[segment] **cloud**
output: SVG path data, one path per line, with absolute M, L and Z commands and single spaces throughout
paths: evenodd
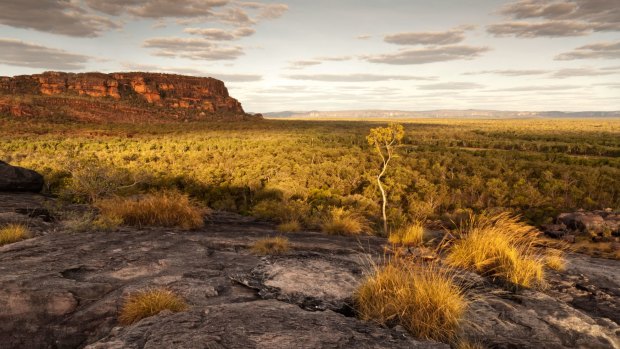
M 598 76 L 607 75 L 618 74 L 619 72 L 611 70 L 601 70 L 590 68 L 568 68 L 566 69 L 562 69 L 555 72 L 552 76 L 553 78 L 557 78 L 561 79 L 565 78 L 587 76 Z
M 372 38 L 372 36 L 367 34 L 362 34 L 364 35 L 358 35 L 356 38 L 360 40 L 367 40 L 371 38 Z
M 237 40 L 241 38 L 253 35 L 256 31 L 252 28 L 246 27 L 242 27 L 232 31 L 228 31 L 223 29 L 215 28 L 188 28 L 184 29 L 184 32 L 194 35 L 199 35 L 207 39 L 219 41 L 226 41 Z
M 320 57 L 317 57 L 316 60 L 323 61 L 347 61 L 352 59 L 354 57 L 350 56 L 324 56 Z
M 253 74 L 236 74 L 220 73 L 208 72 L 203 70 L 190 67 L 164 67 L 155 65 L 125 62 L 121 63 L 124 69 L 135 71 L 142 71 L 153 72 L 170 73 L 187 75 L 208 77 L 212 77 L 227 82 L 252 82 L 261 81 L 263 77 L 261 75 Z
M 203 38 L 189 38 L 167 37 L 147 39 L 144 43 L 142 47 L 158 49 L 153 55 L 164 57 L 177 57 L 195 60 L 232 60 L 244 55 L 243 49 L 238 46 L 221 46 Z
M 578 89 L 584 86 L 568 85 L 547 85 L 545 86 L 521 86 L 508 88 L 489 90 L 491 92 L 526 92 L 547 91 L 560 91 Z
M 435 77 L 413 76 L 391 75 L 360 74 L 359 74 L 310 74 L 306 75 L 287 75 L 286 78 L 296 80 L 320 81 L 329 82 L 372 82 L 381 81 L 404 80 L 435 80 Z
M 563 1 L 551 0 L 519 0 L 505 5 L 499 12 L 513 20 L 531 20 L 519 22 L 509 22 L 491 25 L 486 28 L 492 35 L 503 36 L 512 35 L 526 38 L 544 36 L 550 37 L 571 36 L 582 36 L 593 32 L 610 31 L 620 31 L 620 7 L 617 0 L 567 0 Z M 538 22 L 531 22 L 534 18 Z
M 554 37 L 577 36 L 582 36 L 590 34 L 592 32 L 592 28 L 587 24 L 582 22 L 568 21 L 550 21 L 546 22 L 537 23 L 523 22 L 510 22 L 491 25 L 486 28 L 488 32 L 496 36 L 512 36 L 529 38 L 540 37 Z
M 478 47 L 462 45 L 455 45 L 453 46 L 429 47 L 418 49 L 408 49 L 399 51 L 394 53 L 375 55 L 362 56 L 367 62 L 400 65 L 421 64 L 457 60 L 470 60 L 480 56 L 483 53 L 490 50 L 486 47 Z
M 384 42 L 400 45 L 446 45 L 460 43 L 465 39 L 465 31 L 473 29 L 473 26 L 463 26 L 442 32 L 408 32 L 391 34 L 384 37 Z
M 61 70 L 79 70 L 84 68 L 84 64 L 88 62 L 91 57 L 72 53 L 62 50 L 47 47 L 18 40 L 6 38 L 0 38 L 0 64 L 35 68 L 39 68 Z
M 229 4 L 229 0 L 178 0 L 174 1 L 164 0 L 108 0 L 104 1 L 96 0 L 86 0 L 86 4 L 91 8 L 109 15 L 118 16 L 122 15 L 126 13 L 136 17 L 149 18 L 175 18 L 212 16 L 214 8 L 225 6 Z
M 468 82 L 447 82 L 443 83 L 440 83 L 423 85 L 418 87 L 418 89 L 423 90 L 454 90 L 475 89 L 482 88 L 485 86 L 480 84 Z
M 118 23 L 102 16 L 97 15 L 80 7 L 76 2 L 72 1 L 40 0 L 20 0 L 18 1 L 4 1 L 1 6 L 0 15 L 0 23 L 8 26 L 27 29 L 33 29 L 39 31 L 77 37 L 95 37 L 100 35 L 103 31 L 121 27 Z
M 507 76 L 523 76 L 540 75 L 549 73 L 549 70 L 537 70 L 531 69 L 533 70 L 490 70 L 474 72 L 467 72 L 462 75 L 474 75 L 491 74 Z
M 620 41 L 616 42 L 604 42 L 587 45 L 579 47 L 572 51 L 560 54 L 555 57 L 555 60 L 565 60 L 588 59 L 616 59 L 620 58 Z
M 265 4 L 257 2 L 240 2 L 239 5 L 243 7 L 258 10 L 260 11 L 258 17 L 260 19 L 276 19 L 280 17 L 288 11 L 288 5 L 284 4 Z
M 321 61 L 313 60 L 301 60 L 297 61 L 293 61 L 289 63 L 289 69 L 302 69 L 307 67 L 314 66 L 322 64 L 322 62 Z

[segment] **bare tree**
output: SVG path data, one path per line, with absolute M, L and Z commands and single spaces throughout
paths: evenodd
M 395 147 L 401 142 L 404 135 L 404 128 L 401 124 L 392 123 L 387 127 L 372 128 L 367 138 L 369 146 L 374 147 L 375 152 L 380 155 L 382 162 L 381 170 L 377 177 L 377 183 L 381 192 L 382 198 L 382 216 L 384 227 L 384 233 L 388 235 L 388 228 L 386 211 L 387 201 L 387 197 L 385 189 L 382 182 L 382 178 L 385 174 L 389 163 L 394 156 Z

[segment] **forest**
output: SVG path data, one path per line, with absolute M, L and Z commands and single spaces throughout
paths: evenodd
M 91 203 L 108 197 L 133 195 L 154 191 L 173 190 L 188 194 L 194 201 L 212 209 L 238 212 L 282 223 L 296 221 L 309 228 L 316 227 L 324 216 L 335 209 L 341 209 L 364 217 L 379 232 L 382 200 L 375 178 L 381 169 L 381 160 L 369 145 L 366 138 L 370 129 L 387 125 L 387 121 L 265 120 L 234 123 L 203 122 L 138 124 L 96 124 L 23 120 L 0 117 L 0 160 L 39 171 L 46 177 L 46 191 L 68 202 Z M 522 215 L 529 223 L 537 225 L 551 222 L 558 213 L 581 209 L 620 209 L 620 121 L 611 119 L 539 119 L 493 120 L 410 119 L 397 121 L 404 126 L 405 133 L 383 178 L 387 194 L 387 213 L 391 229 L 416 221 L 450 222 L 469 212 L 506 211 Z

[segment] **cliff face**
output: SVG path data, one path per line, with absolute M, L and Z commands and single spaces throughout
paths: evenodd
M 218 79 L 155 73 L 78 73 L 46 72 L 41 74 L 11 77 L 0 77 L 0 113 L 16 116 L 46 116 L 62 114 L 80 119 L 129 120 L 148 118 L 181 119 L 231 119 L 248 118 L 241 105 L 237 100 L 229 96 L 228 91 L 223 82 Z

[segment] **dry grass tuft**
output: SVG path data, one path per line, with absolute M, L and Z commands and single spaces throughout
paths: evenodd
M 560 250 L 554 249 L 549 249 L 545 257 L 545 263 L 547 267 L 553 270 L 560 271 L 564 271 L 566 267 L 566 262 L 564 257 L 564 253 Z
M 120 219 L 124 224 L 141 227 L 148 226 L 179 227 L 183 229 L 194 229 L 202 227 L 204 223 L 202 210 L 193 206 L 189 200 L 188 196 L 175 191 L 167 191 L 159 193 L 149 194 L 137 199 L 125 198 L 119 197 L 97 201 L 96 206 L 101 212 L 101 216 L 110 219 Z
M 123 305 L 119 315 L 119 322 L 124 325 L 129 325 L 147 317 L 153 316 L 164 310 L 169 310 L 173 312 L 180 312 L 186 310 L 188 306 L 183 299 L 178 296 L 171 291 L 158 288 L 139 291 L 128 296 Z
M 531 287 L 544 284 L 544 257 L 535 246 L 540 244 L 539 234 L 536 229 L 520 222 L 518 218 L 505 213 L 494 215 L 484 214 L 470 217 L 458 234 L 458 238 L 450 248 L 447 257 L 447 261 L 451 266 L 472 269 L 483 274 L 502 279 L 511 283 L 517 287 Z
M 408 246 L 417 246 L 423 243 L 424 228 L 422 224 L 417 222 L 411 224 L 397 230 L 391 233 L 388 238 L 389 242 L 393 244 L 400 244 Z
M 278 225 L 277 228 L 278 231 L 283 233 L 292 232 L 297 232 L 301 231 L 302 227 L 299 221 L 295 220 L 292 220 Z
M 342 235 L 358 235 L 370 231 L 369 223 L 364 217 L 359 214 L 345 210 L 345 209 L 339 207 L 337 208 L 332 208 L 321 225 L 322 231 L 329 234 Z
M 0 228 L 0 246 L 20 241 L 26 239 L 30 237 L 30 231 L 26 226 L 18 224 L 10 224 Z
M 453 275 L 449 272 L 434 266 L 423 266 L 391 262 L 382 267 L 375 267 L 373 274 L 364 281 L 355 294 L 355 298 L 359 315 L 364 320 L 372 320 L 381 324 L 392 323 L 399 323 L 416 337 L 448 342 L 455 339 L 467 305 L 462 289 L 455 283 Z
M 251 249 L 254 253 L 262 255 L 270 255 L 283 254 L 287 252 L 290 248 L 290 243 L 288 239 L 284 237 L 274 237 L 270 238 L 264 238 L 259 240 L 254 243 Z

